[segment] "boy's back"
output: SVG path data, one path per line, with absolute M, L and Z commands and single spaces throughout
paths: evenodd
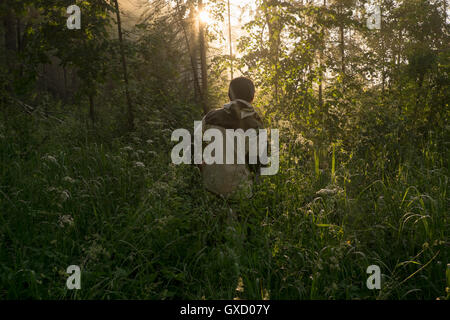
M 226 159 L 226 129 L 241 129 L 245 132 L 249 129 L 255 129 L 256 132 L 264 127 L 260 117 L 255 111 L 250 103 L 253 99 L 253 93 L 246 100 L 237 98 L 233 91 L 238 91 L 239 98 L 239 89 L 243 89 L 242 82 L 244 82 L 244 90 L 249 81 L 252 87 L 253 85 L 250 80 L 241 77 L 234 80 L 230 85 L 230 103 L 226 104 L 220 109 L 210 111 L 202 120 L 202 127 L 204 131 L 213 128 L 217 129 L 222 132 L 223 141 L 224 159 Z M 251 196 L 251 188 L 253 183 L 253 179 L 248 162 L 248 143 L 246 143 L 246 164 L 203 164 L 201 167 L 203 181 L 206 188 L 213 193 L 221 195 L 227 198 L 236 198 L 242 191 L 245 198 Z M 242 85 L 234 88 L 231 87 L 234 81 Z M 234 159 L 236 159 L 237 148 L 234 148 Z

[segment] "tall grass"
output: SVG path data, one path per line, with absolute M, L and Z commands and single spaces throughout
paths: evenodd
M 228 203 L 204 191 L 197 171 L 191 166 L 173 166 L 170 161 L 170 137 L 161 124 L 146 124 L 133 136 L 111 139 L 105 143 L 93 133 L 72 127 L 44 126 L 32 123 L 20 133 L 12 128 L 2 127 L 0 146 L 0 298 L 69 299 L 234 299 L 432 299 L 448 297 L 449 273 L 448 169 L 445 154 L 434 148 L 431 141 L 425 141 L 410 160 L 401 160 L 395 170 L 387 169 L 383 161 L 370 164 L 370 169 L 360 165 L 364 160 L 335 161 L 340 156 L 333 146 L 331 172 L 320 171 L 318 153 L 293 152 L 282 155 L 279 174 L 264 179 L 251 200 L 238 203 Z M 66 290 L 66 268 L 74 263 L 82 269 L 82 290 Z M 368 290 L 366 268 L 373 264 L 379 265 L 382 272 L 382 290 Z M 292 156 L 302 154 L 295 162 Z

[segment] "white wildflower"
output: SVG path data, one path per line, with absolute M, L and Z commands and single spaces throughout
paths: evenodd
M 333 195 L 337 193 L 342 191 L 342 189 L 340 188 L 323 188 L 325 189 L 320 189 L 320 190 L 316 192 L 316 194 L 321 196 L 328 195 Z
M 289 121 L 285 120 L 279 120 L 278 122 L 278 126 L 282 128 L 289 128 L 291 127 L 291 123 Z
M 147 124 L 151 126 L 158 126 L 163 125 L 163 123 L 159 121 L 146 121 Z
M 334 189 L 329 189 L 323 188 L 325 189 L 321 189 L 315 193 L 318 195 L 332 195 L 336 193 L 336 190 Z
M 55 163 L 53 164 L 58 164 L 58 162 L 56 158 L 54 156 L 50 155 L 45 155 L 47 156 L 42 157 L 42 159 L 47 161 L 50 162 Z
M 306 138 L 301 134 L 298 134 L 296 139 L 295 142 L 298 145 L 303 145 L 311 147 L 314 145 L 313 141 L 310 140 Z
M 135 163 L 134 161 L 134 166 L 137 167 L 141 168 L 145 168 L 145 167 L 144 163 L 136 161 Z
M 68 199 L 70 198 L 70 194 L 69 191 L 65 190 L 63 190 L 60 195 L 60 198 L 62 202 L 64 202 Z
M 124 147 L 120 150 L 127 151 L 133 151 L 133 148 L 131 146 L 127 146 L 125 147 Z
M 72 184 L 76 182 L 77 181 L 69 176 L 67 176 L 62 179 L 62 180 L 66 182 L 72 183 Z
M 66 224 L 70 226 L 71 225 L 73 225 L 74 221 L 73 217 L 70 215 L 64 215 L 59 218 L 58 223 L 60 227 L 64 227 Z

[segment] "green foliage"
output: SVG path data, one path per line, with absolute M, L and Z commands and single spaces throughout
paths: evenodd
M 262 178 L 251 200 L 229 203 L 205 191 L 196 168 L 186 165 L 175 166 L 170 162 L 171 132 L 178 128 L 192 128 L 193 121 L 200 119 L 201 109 L 194 94 L 190 56 L 177 15 L 156 11 L 126 33 L 124 44 L 129 70 L 129 87 L 136 113 L 136 130 L 128 133 L 124 125 L 125 105 L 117 41 L 111 35 L 113 18 L 107 1 L 77 1 L 83 11 L 81 32 L 65 29 L 65 9 L 72 1 L 12 1 L 0 4 L 3 12 L 9 12 L 24 23 L 20 49 L 1 48 L 0 72 L 0 299 L 426 299 L 449 299 L 450 228 L 448 211 L 449 127 L 449 71 L 448 28 L 438 1 L 382 1 L 384 22 L 381 30 L 368 30 L 356 11 L 363 12 L 364 1 L 329 1 L 327 7 L 282 1 L 258 1 L 259 7 L 239 44 L 244 56 L 234 63 L 257 83 L 256 107 L 264 114 L 267 127 L 280 129 L 280 173 Z M 73 96 L 63 100 L 42 84 L 41 67 L 55 64 L 74 71 L 81 83 Z M 228 55 L 216 55 L 211 59 L 209 88 L 212 104 L 225 103 Z M 66 290 L 66 268 L 73 264 L 82 267 L 82 290 Z M 366 289 L 367 266 L 377 264 L 382 270 L 382 290 Z M 86 125 L 92 103 L 89 97 L 96 96 L 96 124 Z M 225 8 L 222 2 L 213 2 L 213 15 L 221 21 Z M 185 13 L 195 9 L 195 1 L 179 2 Z M 207 31 L 209 40 L 219 36 L 215 25 Z M 10 22 L 3 13 L 3 34 Z M 344 31 L 343 57 L 339 32 Z M 186 28 L 188 40 L 196 36 Z
M 170 135 L 163 122 L 142 124 L 142 133 L 114 139 L 108 145 L 91 138 L 88 132 L 72 135 L 80 129 L 74 127 L 63 129 L 67 124 L 44 129 L 37 123 L 29 124 L 28 134 L 21 136 L 3 126 L 1 134 L 1 262 L 0 295 L 4 298 L 47 298 L 106 299 L 123 298 L 156 299 L 176 298 L 241 299 L 367 299 L 376 298 L 401 299 L 443 297 L 448 257 L 449 220 L 446 207 L 448 180 L 442 157 L 436 153 L 431 142 L 424 142 L 422 153 L 410 158 L 425 157 L 426 161 L 413 164 L 408 161 L 388 172 L 381 162 L 359 169 L 359 158 L 337 166 L 334 185 L 331 180 L 331 172 L 323 172 L 318 181 L 311 160 L 303 153 L 297 165 L 304 169 L 294 170 L 294 156 L 298 153 L 283 153 L 280 173 L 263 181 L 252 200 L 230 205 L 203 190 L 197 174 L 190 166 L 174 166 L 170 163 L 168 139 Z M 65 267 L 76 263 L 82 268 L 82 290 L 74 292 L 65 289 Z M 378 263 L 383 273 L 383 290 L 371 291 L 365 287 L 366 267 Z M 31 147 L 50 132 L 62 132 L 51 136 L 41 148 Z M 237 292 L 239 278 L 243 284 Z M 292 149 L 305 147 L 300 143 Z

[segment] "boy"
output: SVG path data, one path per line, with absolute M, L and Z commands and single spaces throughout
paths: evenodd
M 239 77 L 232 80 L 229 86 L 228 95 L 231 102 L 224 105 L 222 109 L 210 110 L 202 120 L 202 131 L 212 128 L 218 129 L 222 132 L 224 147 L 224 159 L 226 159 L 226 129 L 241 129 L 245 132 L 249 129 L 255 129 L 257 133 L 259 129 L 263 129 L 263 123 L 251 104 L 254 98 L 255 90 L 254 84 L 250 79 L 243 77 Z M 246 159 L 245 164 L 237 164 L 236 161 L 232 164 L 204 164 L 200 165 L 203 181 L 206 189 L 218 195 L 220 195 L 228 199 L 237 198 L 241 196 L 247 197 L 251 197 L 252 193 L 253 177 L 251 170 L 255 171 L 259 170 L 258 165 L 249 165 L 248 156 L 248 141 L 246 141 Z M 235 161 L 237 148 L 235 146 Z

